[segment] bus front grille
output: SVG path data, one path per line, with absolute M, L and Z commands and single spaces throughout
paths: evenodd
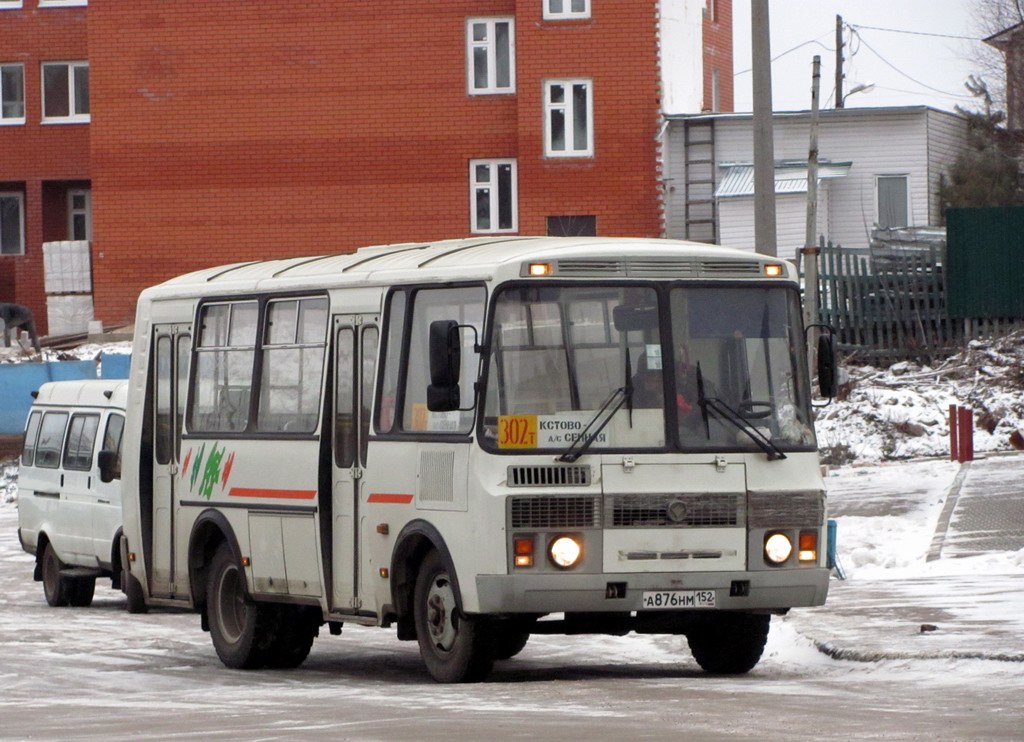
M 511 497 L 511 515 L 510 520 L 512 529 L 581 528 L 599 527 L 601 518 L 600 498 L 592 496 L 580 497 L 559 497 L 538 496 L 534 497 Z
M 824 494 L 817 491 L 778 492 L 752 492 L 748 494 L 748 518 L 752 528 L 792 528 L 821 526 L 824 517 Z
M 582 465 L 565 466 L 559 465 L 513 465 L 508 467 L 507 476 L 507 486 L 512 487 L 549 486 L 587 486 L 591 484 L 591 467 Z
M 605 520 L 607 527 L 618 528 L 661 527 L 734 527 L 744 525 L 744 497 L 742 493 L 715 494 L 671 494 L 619 495 L 609 496 L 605 502 Z

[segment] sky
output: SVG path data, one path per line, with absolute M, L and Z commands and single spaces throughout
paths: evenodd
M 984 46 L 975 30 L 971 10 L 977 0 L 772 0 L 770 6 L 773 106 L 776 111 L 810 109 L 813 55 L 821 55 L 820 107 L 834 107 L 836 14 L 851 28 L 845 28 L 845 94 L 859 83 L 875 82 L 874 90 L 846 95 L 845 107 L 924 105 L 950 111 L 958 104 L 973 110 L 977 108 L 963 84 L 978 67 L 971 60 L 972 51 Z M 751 66 L 751 0 L 734 0 L 735 111 L 752 111 Z

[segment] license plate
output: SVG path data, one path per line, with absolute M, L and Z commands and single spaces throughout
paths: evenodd
M 655 610 L 662 609 L 677 609 L 716 608 L 716 593 L 712 590 L 690 590 L 688 591 L 646 591 L 642 593 L 642 608 Z

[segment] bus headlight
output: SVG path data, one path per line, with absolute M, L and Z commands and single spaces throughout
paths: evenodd
M 553 564 L 558 567 L 564 569 L 568 569 L 577 565 L 581 558 L 583 553 L 582 544 L 582 540 L 576 537 L 568 536 L 559 536 L 551 542 L 548 549 L 549 557 Z
M 786 562 L 792 554 L 793 549 L 793 545 L 789 537 L 781 533 L 774 533 L 767 537 L 764 547 L 764 552 L 766 560 L 770 563 L 778 565 Z

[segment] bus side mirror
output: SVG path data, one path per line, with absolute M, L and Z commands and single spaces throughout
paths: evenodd
M 838 384 L 838 368 L 837 355 L 835 347 L 834 337 L 830 332 L 821 334 L 818 339 L 817 356 L 817 371 L 820 396 L 831 399 L 836 396 Z
M 427 407 L 429 411 L 450 411 L 459 409 L 461 400 L 459 381 L 461 366 L 461 351 L 460 336 L 457 322 L 453 320 L 438 320 L 430 323 L 428 336 L 430 381 L 427 391 Z
M 101 450 L 98 455 L 98 465 L 101 482 L 108 483 L 119 477 L 119 473 L 117 470 L 117 452 L 109 450 Z

